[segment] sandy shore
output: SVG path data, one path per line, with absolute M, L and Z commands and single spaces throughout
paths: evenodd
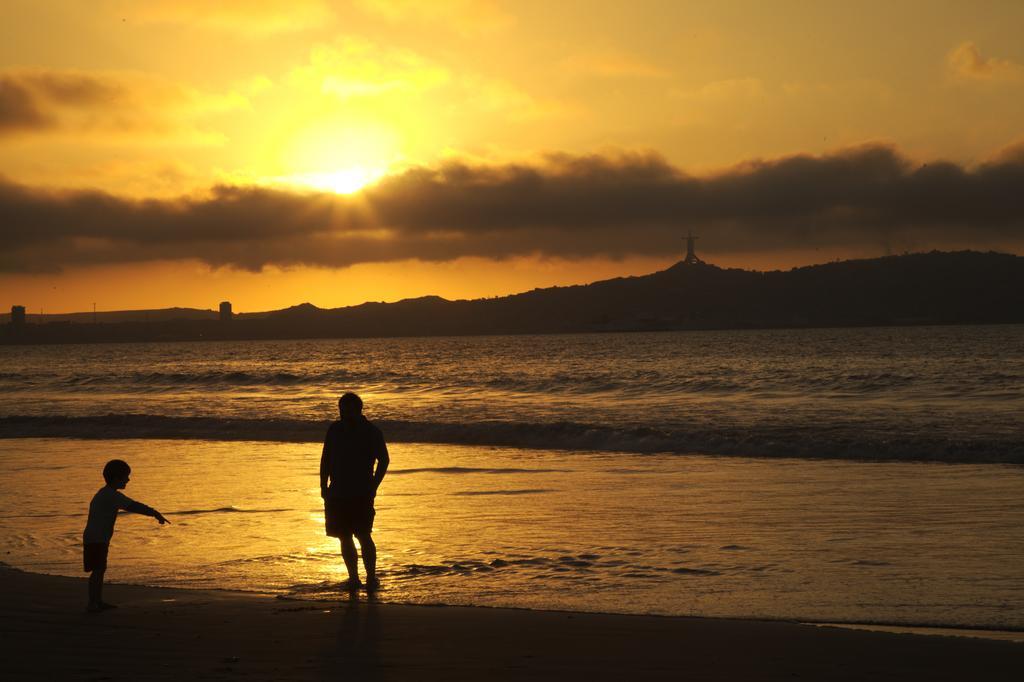
M 313 603 L 242 594 L 111 585 L 104 596 L 121 607 L 101 614 L 85 614 L 83 579 L 43 576 L 0 567 L 0 648 L 3 680 L 160 680 L 164 679 L 251 680 L 513 680 L 526 679 L 857 680 L 1024 680 L 1024 644 L 977 639 L 868 632 L 779 622 L 582 614 L 479 608 L 412 606 L 366 602 Z

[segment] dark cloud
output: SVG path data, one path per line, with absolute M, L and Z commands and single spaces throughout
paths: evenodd
M 38 69 L 11 69 L 0 72 L 0 135 L 5 137 L 59 133 L 106 136 L 159 134 L 165 140 L 168 133 L 194 131 L 194 118 L 205 112 L 238 106 L 244 99 L 234 93 L 219 95 L 203 93 L 151 74 L 126 72 L 86 73 L 74 71 Z
M 53 118 L 43 113 L 38 106 L 29 89 L 12 79 L 0 77 L 0 135 L 17 131 L 42 129 L 51 127 L 55 124 Z
M 111 80 L 91 75 L 63 72 L 33 71 L 0 72 L 0 134 L 53 128 L 58 125 L 60 114 L 70 111 L 93 111 L 113 108 L 124 102 L 126 92 L 123 86 Z
M 126 93 L 123 85 L 112 80 L 93 75 L 62 72 L 31 72 L 22 74 L 16 78 L 26 87 L 34 91 L 39 97 L 52 103 L 68 106 L 91 106 L 98 105 L 109 106 L 118 104 L 122 101 Z M 14 80 L 14 76 L 8 75 L 7 80 Z
M 96 192 L 46 193 L 7 183 L 0 185 L 0 271 L 40 271 L 73 265 L 196 258 L 212 265 L 258 270 L 267 264 L 336 266 L 417 258 L 436 262 L 466 256 L 497 258 L 534 254 L 573 258 L 597 256 L 660 255 L 679 253 L 686 229 L 699 231 L 705 253 L 744 253 L 825 247 L 870 250 L 959 247 L 1014 248 L 1024 243 L 1024 154 L 1010 153 L 972 169 L 946 162 L 914 164 L 887 146 L 868 146 L 819 157 L 799 156 L 742 164 L 718 175 L 690 177 L 656 155 L 596 156 L 553 155 L 537 165 L 476 166 L 459 163 L 407 170 L 353 196 L 253 187 L 216 187 L 208 197 L 134 201 Z

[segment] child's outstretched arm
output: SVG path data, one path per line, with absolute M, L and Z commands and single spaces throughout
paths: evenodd
M 127 506 L 127 511 L 153 517 L 162 525 L 166 523 L 170 523 L 161 513 L 147 505 L 133 501 Z

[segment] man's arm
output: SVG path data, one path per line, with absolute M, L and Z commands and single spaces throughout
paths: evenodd
M 329 453 L 328 446 L 329 432 L 327 437 L 325 437 L 320 464 L 320 483 L 321 497 L 325 497 L 327 489 L 329 477 Z
M 162 525 L 169 522 L 161 513 L 147 505 L 131 500 L 125 509 L 130 512 L 153 517 Z
M 385 476 L 390 462 L 390 459 L 386 444 L 381 433 L 379 435 L 379 442 L 376 449 L 375 458 L 377 462 L 374 474 L 374 492 L 376 492 Z

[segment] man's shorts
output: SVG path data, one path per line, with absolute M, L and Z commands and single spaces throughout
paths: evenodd
M 97 570 L 105 570 L 107 566 L 107 560 L 109 547 L 109 543 L 85 543 L 83 546 L 83 566 L 85 572 L 91 572 Z
M 328 536 L 341 538 L 357 534 L 367 534 L 371 532 L 375 515 L 375 510 L 373 506 L 373 498 L 369 496 L 353 497 L 333 497 L 329 495 L 325 500 L 325 518 L 326 532 Z

